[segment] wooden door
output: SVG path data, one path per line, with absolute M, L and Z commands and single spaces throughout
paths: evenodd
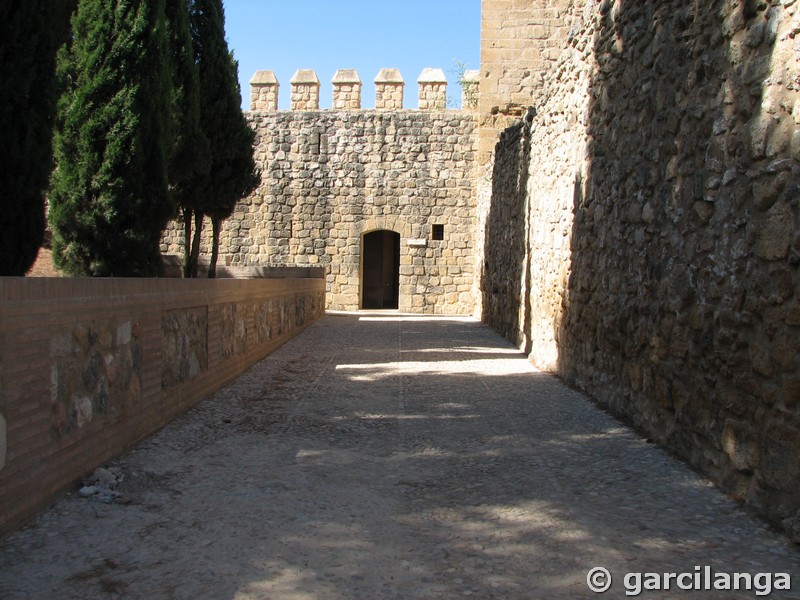
M 399 293 L 399 262 L 400 234 L 386 230 L 380 230 L 369 233 L 364 236 L 362 263 L 362 309 L 398 309 Z

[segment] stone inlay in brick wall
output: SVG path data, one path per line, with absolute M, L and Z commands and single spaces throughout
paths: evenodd
M 68 435 L 74 430 L 83 428 L 94 420 L 121 416 L 138 402 L 141 397 L 141 368 L 142 352 L 138 337 L 138 324 L 125 317 L 103 321 L 92 321 L 80 322 L 62 333 L 53 336 L 51 343 L 51 406 L 52 428 L 55 435 L 60 436 Z
M 248 314 L 247 305 L 240 303 L 231 303 L 223 306 L 221 310 L 222 314 L 221 325 L 222 347 L 222 354 L 223 358 L 227 358 L 237 355 L 244 354 L 247 349 L 247 340 L 248 334 L 247 330 Z
M 7 423 L 5 417 L 0 413 L 0 470 L 2 470 L 6 463 L 7 449 Z
M 166 311 L 162 315 L 162 327 L 163 343 L 162 358 L 163 362 L 162 387 L 167 388 L 193 379 L 205 371 L 208 366 L 208 311 L 206 306 L 194 308 Z

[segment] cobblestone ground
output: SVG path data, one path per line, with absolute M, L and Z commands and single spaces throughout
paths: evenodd
M 716 573 L 790 573 L 793 589 L 774 592 L 769 598 L 800 598 L 800 552 L 748 515 L 706 481 L 554 379 L 533 369 L 523 356 L 483 325 L 467 319 L 409 317 L 373 314 L 327 316 L 218 394 L 108 466 L 121 478 L 116 501 L 108 504 L 73 493 L 29 526 L 7 537 L 0 546 L 0 599 L 99 598 L 186 599 L 486 599 L 623 598 L 637 583 L 627 572 L 687 572 L 701 579 L 706 565 Z M 641 598 L 755 598 L 767 588 L 762 577 L 759 590 L 686 592 L 678 589 L 642 592 Z M 606 566 L 614 580 L 610 592 L 598 597 L 587 588 L 587 572 L 594 566 Z

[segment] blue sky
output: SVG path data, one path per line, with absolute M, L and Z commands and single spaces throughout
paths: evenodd
M 279 109 L 288 109 L 290 100 L 290 80 L 297 69 L 314 69 L 321 83 L 320 108 L 331 108 L 331 80 L 338 69 L 356 69 L 362 81 L 362 107 L 371 108 L 375 106 L 374 79 L 381 68 L 399 68 L 405 81 L 404 107 L 417 108 L 417 79 L 425 67 L 441 68 L 448 77 L 448 95 L 456 105 L 460 106 L 460 88 L 457 82 L 457 61 L 464 63 L 467 69 L 478 69 L 480 56 L 480 0 L 237 0 L 224 0 L 228 44 L 239 64 L 239 76 L 243 99 L 243 108 L 249 108 L 250 79 L 256 70 L 274 70 L 280 84 Z

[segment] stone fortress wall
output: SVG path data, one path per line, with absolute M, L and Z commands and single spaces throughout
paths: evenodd
M 480 86 L 476 104 L 463 111 L 446 110 L 435 72 L 420 76 L 419 110 L 403 109 L 403 76 L 384 69 L 375 80 L 376 109 L 361 110 L 362 83 L 354 71 L 340 71 L 334 78 L 334 109 L 319 110 L 317 75 L 299 70 L 292 82 L 292 111 L 277 111 L 278 82 L 270 72 L 258 72 L 253 80 L 251 122 L 258 133 L 263 184 L 225 225 L 221 261 L 230 264 L 324 265 L 328 272 L 328 308 L 353 309 L 363 307 L 365 233 L 386 229 L 401 234 L 399 309 L 422 313 L 475 313 L 525 350 L 539 367 L 557 373 L 626 418 L 716 480 L 726 490 L 800 540 L 800 102 L 800 4 L 793 0 L 641 0 L 482 0 L 481 70 L 469 78 Z M 178 235 L 165 238 L 165 250 L 180 253 Z
M 365 265 L 365 236 L 371 232 L 389 231 L 400 235 L 395 264 L 386 267 L 396 276 L 395 304 L 390 300 L 380 306 L 430 314 L 472 314 L 475 310 L 477 258 L 476 243 L 475 155 L 477 139 L 474 110 L 446 110 L 447 79 L 440 69 L 425 69 L 419 78 L 419 109 L 403 109 L 404 79 L 397 69 L 383 69 L 376 78 L 376 109 L 361 110 L 362 85 L 356 70 L 340 70 L 333 79 L 334 109 L 319 110 L 319 80 L 313 70 L 298 70 L 291 82 L 291 111 L 278 111 L 279 82 L 271 71 L 258 71 L 251 81 L 251 108 L 246 117 L 257 134 L 256 160 L 263 180 L 255 193 L 238 204 L 232 217 L 223 224 L 219 264 L 230 266 L 324 266 L 327 270 L 327 309 L 354 310 L 367 306 L 363 296 L 373 274 Z M 162 251 L 168 254 L 183 254 L 181 228 L 174 225 L 163 238 Z
M 800 30 L 800 5 L 793 0 L 752 1 L 484 0 L 480 118 L 509 104 L 535 107 L 501 133 L 483 126 L 480 148 L 491 189 L 478 190 L 484 222 L 485 260 L 480 282 L 485 320 L 530 352 L 532 361 L 599 399 L 716 480 L 723 488 L 800 540 L 800 135 L 800 53 L 796 37 Z

